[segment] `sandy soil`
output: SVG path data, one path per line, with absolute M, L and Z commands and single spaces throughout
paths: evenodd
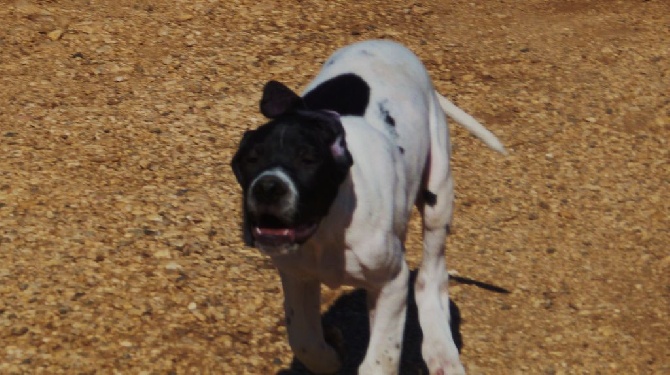
M 388 37 L 405 43 L 425 61 L 438 89 L 487 125 L 511 150 L 509 157 L 498 156 L 457 126 L 452 126 L 457 197 L 455 227 L 448 244 L 448 268 L 465 279 L 453 282 L 450 291 L 461 314 L 462 358 L 470 374 L 670 374 L 670 156 L 670 2 L 662 0 L 395 1 L 151 0 L 11 0 L 0 5 L 0 366 L 0 374 L 245 374 L 300 373 L 285 339 L 278 278 L 271 264 L 255 250 L 243 247 L 239 233 L 239 192 L 228 164 L 243 131 L 263 123 L 257 104 L 263 82 L 276 78 L 298 89 L 308 82 L 331 51 L 352 41 Z M 352 371 L 365 348 L 365 317 L 360 292 L 341 290 L 324 292 L 324 319 L 342 330 L 348 351 L 346 371 Z M 420 332 L 410 313 L 402 373 L 419 374 L 424 371 L 418 351 Z M 420 251 L 417 220 L 413 222 L 407 257 L 415 269 Z M 499 293 L 485 286 L 504 288 L 511 293 Z

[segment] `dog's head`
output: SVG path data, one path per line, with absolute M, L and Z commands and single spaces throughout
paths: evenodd
M 279 82 L 271 81 L 265 85 L 260 105 L 261 113 L 271 120 L 257 129 L 245 133 L 237 151 L 232 160 L 232 169 L 243 190 L 244 220 L 243 226 L 245 241 L 248 245 L 254 245 L 267 253 L 274 254 L 290 252 L 309 239 L 317 230 L 320 220 L 326 216 L 337 194 L 340 184 L 344 181 L 353 162 L 345 142 L 344 131 L 338 115 L 329 111 L 308 109 L 300 96 Z

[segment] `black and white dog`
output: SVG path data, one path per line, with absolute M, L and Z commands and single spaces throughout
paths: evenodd
M 243 190 L 244 219 L 243 226 L 245 241 L 271 257 L 281 275 L 289 343 L 298 359 L 314 373 L 335 373 L 341 365 L 337 352 L 324 341 L 320 315 L 320 283 L 332 288 L 348 284 L 368 290 L 370 340 L 365 358 L 359 368 L 361 375 L 385 375 L 398 373 L 409 279 L 409 271 L 404 256 L 404 243 L 411 209 L 415 204 L 422 214 L 424 237 L 423 260 L 415 285 L 420 324 L 423 329 L 422 353 L 431 374 L 463 374 L 464 370 L 451 333 L 444 246 L 453 211 L 454 187 L 450 163 L 450 143 L 445 113 L 463 125 L 492 148 L 504 154 L 504 148 L 497 138 L 476 121 L 435 91 L 425 68 L 411 51 L 394 42 L 377 40 L 357 43 L 341 49 L 330 57 L 319 74 L 301 96 L 275 80 L 266 84 L 260 105 L 261 113 L 271 120 L 255 130 L 246 132 L 232 161 L 232 168 Z

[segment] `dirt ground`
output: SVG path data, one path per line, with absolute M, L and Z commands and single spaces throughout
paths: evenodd
M 243 131 L 263 123 L 257 104 L 264 81 L 278 79 L 297 89 L 305 85 L 332 51 L 348 43 L 371 38 L 393 38 L 412 48 L 426 64 L 438 89 L 493 130 L 511 151 L 507 158 L 494 153 L 452 123 L 457 199 L 454 230 L 447 243 L 448 268 L 463 279 L 453 281 L 449 290 L 461 315 L 462 359 L 471 374 L 670 374 L 670 24 L 670 2 L 663 0 L 392 1 L 298 0 L 13 0 L 0 4 L 0 358 L 1 374 L 251 374 L 300 373 L 286 341 L 278 276 L 269 261 L 239 240 L 240 193 L 228 164 Z M 324 318 L 341 328 L 349 351 L 345 372 L 353 369 L 365 349 L 365 314 L 357 302 L 362 294 L 346 290 L 324 291 Z M 424 373 L 418 350 L 420 330 L 408 323 L 403 374 Z M 419 225 L 413 220 L 407 256 L 414 270 L 420 255 Z M 486 285 L 506 289 L 511 293 L 497 293 Z

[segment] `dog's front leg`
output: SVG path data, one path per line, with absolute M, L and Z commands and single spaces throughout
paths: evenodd
M 409 271 L 406 262 L 402 259 L 400 270 L 396 275 L 379 289 L 373 290 L 368 289 L 368 300 L 370 327 L 370 340 L 365 358 L 358 370 L 358 375 L 389 375 L 398 374 L 401 351 L 404 326 L 405 326 Z
M 289 343 L 295 355 L 308 369 L 317 374 L 332 374 L 339 370 L 341 363 L 336 351 L 326 343 L 321 323 L 320 308 L 320 284 L 318 280 L 301 280 L 281 272 L 280 273 L 284 294 L 284 304 Z

